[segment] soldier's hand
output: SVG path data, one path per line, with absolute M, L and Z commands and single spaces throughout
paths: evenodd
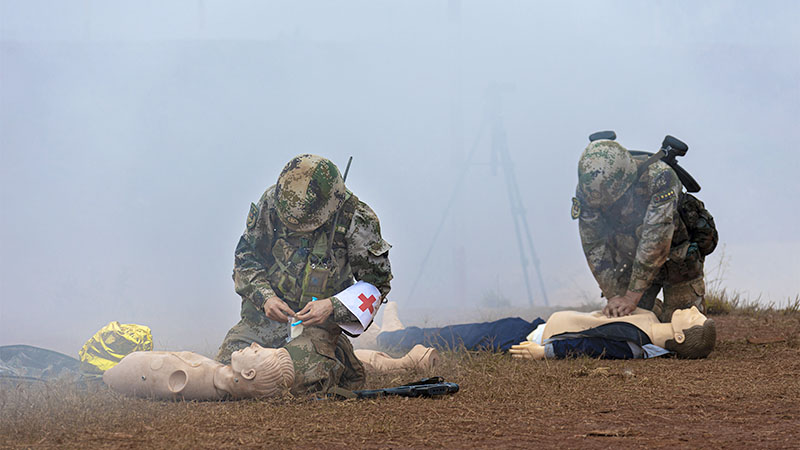
M 295 316 L 294 311 L 284 302 L 278 296 L 275 296 L 268 298 L 264 305 L 264 310 L 267 317 L 273 320 L 281 322 L 286 322 L 289 320 L 289 316 Z
M 624 297 L 618 296 L 612 298 L 608 300 L 607 304 L 603 311 L 604 314 L 608 317 L 620 317 L 625 316 L 631 313 L 636 307 L 636 305 L 631 305 L 629 302 L 625 301 Z
M 315 325 L 323 323 L 333 312 L 333 307 L 331 299 L 327 297 L 327 299 L 318 300 L 310 302 L 299 312 L 295 316 L 297 319 L 302 320 L 304 325 Z
M 622 317 L 631 314 L 637 307 L 642 294 L 629 291 L 623 296 L 616 296 L 609 299 L 606 306 L 603 310 L 603 313 L 608 317 Z

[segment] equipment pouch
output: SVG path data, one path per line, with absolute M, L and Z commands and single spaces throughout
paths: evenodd
M 679 202 L 679 213 L 687 228 L 690 241 L 696 243 L 700 253 L 703 257 L 713 252 L 717 245 L 719 237 L 712 215 L 705 207 L 702 201 L 690 194 L 684 192 Z
M 290 275 L 285 273 L 281 275 L 278 283 L 276 284 L 276 288 L 283 294 L 288 298 L 293 299 L 293 291 L 296 285 L 296 279 Z
M 302 308 L 313 297 L 324 298 L 324 296 L 328 281 L 331 275 L 331 270 L 324 266 L 318 266 L 315 264 L 308 263 L 304 272 L 304 277 L 302 285 L 302 295 L 300 301 Z

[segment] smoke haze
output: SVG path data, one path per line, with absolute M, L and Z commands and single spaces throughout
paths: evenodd
M 243 230 L 250 202 L 256 202 L 292 155 L 318 153 L 343 166 L 351 154 L 355 159 L 346 185 L 379 214 L 395 275 L 390 299 L 410 307 L 440 307 L 444 316 L 506 298 L 510 306 L 528 305 L 503 172 L 494 161 L 487 123 L 491 86 L 500 86 L 502 121 L 550 303 L 569 307 L 601 299 L 581 251 L 576 222 L 569 219 L 578 158 L 593 131 L 613 128 L 626 148 L 656 151 L 666 133 L 687 141 L 691 150 L 681 163 L 704 186 L 699 195 L 715 217 L 722 243 L 706 267 L 725 266 L 724 286 L 763 301 L 781 302 L 800 293 L 800 240 L 797 236 L 800 156 L 794 147 L 800 140 L 800 4 L 791 1 L 621 2 L 341 1 L 337 2 L 239 1 L 129 2 L 3 1 L 0 9 L 0 345 L 27 343 L 74 355 L 86 339 L 110 320 L 151 326 L 159 348 L 213 351 L 237 319 L 240 303 L 231 279 L 234 246 Z M 460 186 L 437 241 L 432 239 L 455 187 Z M 422 277 L 411 295 L 421 263 L 433 243 Z M 534 301 L 540 304 L 539 285 L 531 267 Z

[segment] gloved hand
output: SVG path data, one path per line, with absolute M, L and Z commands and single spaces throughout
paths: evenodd
M 512 357 L 517 358 L 534 359 L 539 360 L 545 358 L 545 347 L 536 343 L 529 341 L 525 341 L 512 346 L 510 350 Z

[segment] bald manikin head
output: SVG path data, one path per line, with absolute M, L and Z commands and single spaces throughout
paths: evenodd
M 696 307 L 692 306 L 691 308 L 687 309 L 676 310 L 673 314 L 671 323 L 673 328 L 674 334 L 673 339 L 668 339 L 665 343 L 665 348 L 676 353 L 678 357 L 690 359 L 704 358 L 710 354 L 715 347 L 716 337 L 716 329 L 715 322 L 701 313 Z
M 234 397 L 270 397 L 292 386 L 295 376 L 293 362 L 286 348 L 265 348 L 256 343 L 252 343 L 249 347 L 233 352 L 231 356 L 231 367 L 234 373 L 234 382 L 230 391 Z

